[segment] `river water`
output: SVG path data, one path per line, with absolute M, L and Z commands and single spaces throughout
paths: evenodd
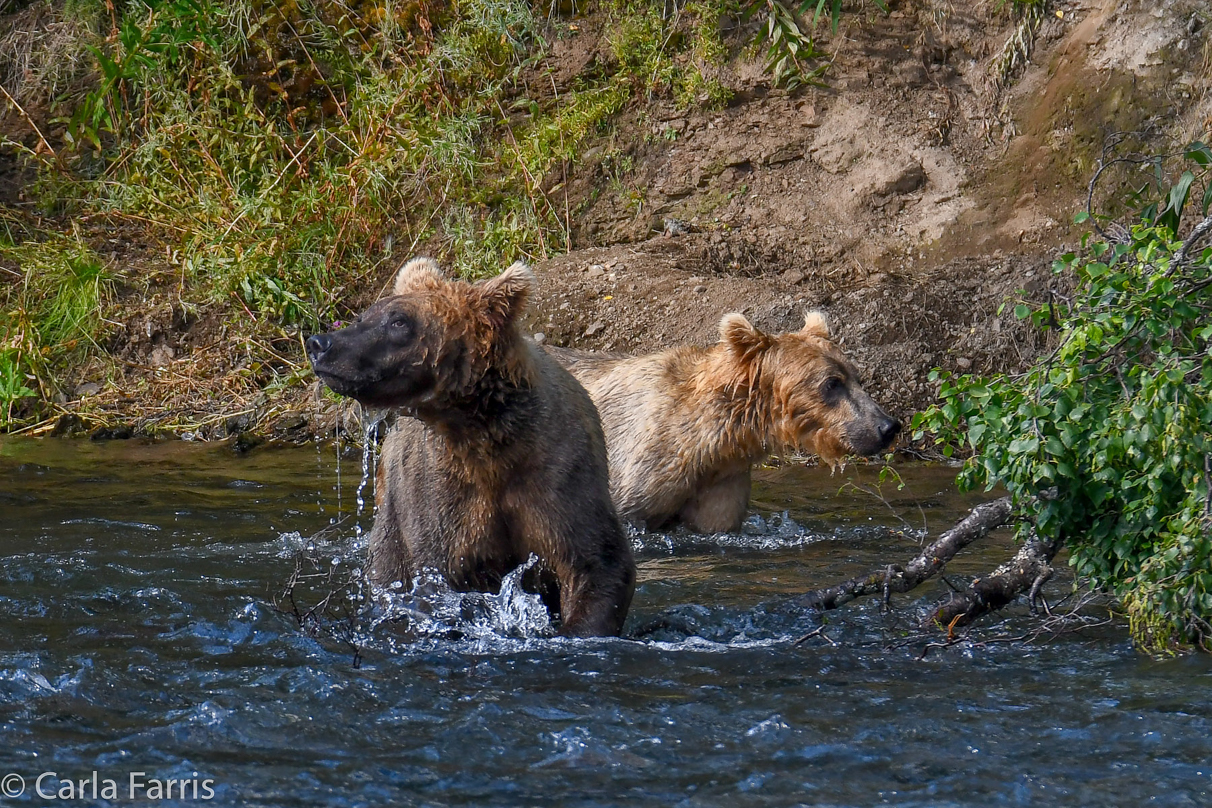
M 639 580 L 625 639 L 580 641 L 546 637 L 533 599 L 519 593 L 465 599 L 434 586 L 421 598 L 402 593 L 369 607 L 359 588 L 338 589 L 319 619 L 302 627 L 280 596 L 296 567 L 308 574 L 293 593 L 301 614 L 357 571 L 370 513 L 353 514 L 361 469 L 357 457 L 338 468 L 333 448 L 263 448 L 241 457 L 224 447 L 176 443 L 34 441 L 0 440 L 0 788 L 25 791 L 10 802 L 43 802 L 37 793 L 77 797 L 75 804 L 130 804 L 132 776 L 138 803 L 256 805 L 695 806 L 1212 805 L 1212 660 L 1202 655 L 1155 662 L 1134 652 L 1121 622 L 1029 642 L 968 642 L 927 652 L 914 620 L 945 589 L 940 583 L 894 599 L 889 615 L 874 598 L 829 614 L 823 632 L 795 645 L 822 622 L 796 605 L 795 595 L 914 553 L 922 526 L 945 529 L 984 495 L 955 493 L 948 468 L 903 465 L 904 488 L 888 483 L 874 496 L 875 471 L 786 467 L 758 472 L 754 518 L 738 536 L 637 535 Z M 1013 550 L 1009 535 L 995 537 L 948 569 L 954 576 L 988 570 Z M 1013 636 L 1036 625 L 1019 610 L 977 637 Z M 1055 601 L 1069 590 L 1062 581 L 1048 590 Z M 174 779 L 172 799 L 155 800 Z

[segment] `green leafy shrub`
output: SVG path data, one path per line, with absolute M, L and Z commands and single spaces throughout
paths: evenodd
M 13 419 L 14 408 L 21 400 L 36 396 L 36 391 L 30 388 L 19 357 L 15 350 L 0 351 L 0 408 L 4 408 L 0 415 L 0 426 L 8 425 Z
M 1058 273 L 1073 273 L 1077 283 L 1073 298 L 1034 310 L 1020 303 L 1017 315 L 1056 332 L 1058 347 L 1021 376 L 990 379 L 934 372 L 930 378 L 940 381 L 942 404 L 913 419 L 919 438 L 926 429 L 953 445 L 967 444 L 973 453 L 959 476 L 962 486 L 1006 487 L 1027 519 L 1020 531 L 1063 541 L 1078 575 L 1115 592 L 1125 604 L 1134 637 L 1143 648 L 1158 654 L 1190 642 L 1212 652 L 1212 490 L 1212 248 L 1179 255 L 1183 244 L 1173 236 L 1192 182 L 1185 174 L 1176 191 L 1150 210 L 1121 243 L 1083 241 L 1082 252 L 1063 255 L 1053 266 Z M 1191 150 L 1206 167 L 1212 155 L 1201 143 Z M 1056 496 L 1036 496 L 1054 488 Z

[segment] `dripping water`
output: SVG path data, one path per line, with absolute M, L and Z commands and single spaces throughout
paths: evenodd
M 323 492 L 325 476 L 323 457 L 323 437 L 319 426 L 322 422 L 322 414 L 320 389 L 316 388 L 315 393 L 312 397 L 313 411 L 312 423 L 318 427 L 313 430 L 313 439 L 315 444 L 316 476 L 316 503 L 317 511 L 321 514 L 327 513 L 327 509 L 325 505 Z
M 331 524 L 336 524 L 340 522 L 342 517 L 342 493 L 341 464 L 342 458 L 340 417 L 334 419 L 334 424 L 333 443 L 335 450 L 336 481 L 334 486 L 336 491 L 336 514 L 330 521 Z
M 377 435 L 379 426 L 387 415 L 387 411 L 378 409 L 369 410 L 363 406 L 360 410 L 360 417 L 363 434 L 362 475 L 356 490 L 355 535 L 355 543 L 360 545 L 363 532 L 361 521 L 365 501 L 364 497 L 366 486 L 376 473 L 378 456 Z M 372 499 L 374 493 L 372 488 Z

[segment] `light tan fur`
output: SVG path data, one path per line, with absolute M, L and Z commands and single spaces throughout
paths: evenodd
M 587 388 L 601 416 L 607 440 L 613 498 L 622 518 L 656 528 L 680 521 L 703 533 L 738 529 L 748 505 L 751 465 L 773 453 L 787 451 L 810 452 L 833 464 L 849 453 L 872 453 L 886 447 L 899 426 L 863 392 L 853 367 L 829 337 L 828 321 L 818 312 L 808 312 L 801 331 L 778 335 L 763 333 L 737 312 L 720 319 L 720 342 L 710 347 L 682 346 L 640 357 L 595 354 L 559 348 L 547 349 Z

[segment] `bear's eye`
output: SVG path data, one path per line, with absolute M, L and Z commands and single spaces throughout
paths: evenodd
M 408 327 L 410 324 L 408 319 L 402 316 L 394 318 L 390 324 L 392 328 L 400 329 Z
M 833 396 L 839 394 L 843 387 L 843 383 L 842 380 L 836 377 L 831 377 L 826 380 L 823 386 L 823 391 L 826 396 Z

